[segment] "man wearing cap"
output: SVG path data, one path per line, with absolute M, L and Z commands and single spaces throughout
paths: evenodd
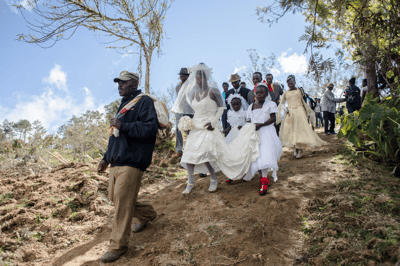
M 158 121 L 156 111 L 152 99 L 147 96 L 142 96 L 130 110 L 122 109 L 142 92 L 138 88 L 139 77 L 138 74 L 126 71 L 122 71 L 119 77 L 113 80 L 118 83 L 118 89 L 119 93 L 122 98 L 118 111 L 125 110 L 124 115 L 119 118 L 112 118 L 109 125 L 119 129 L 119 137 L 110 136 L 107 151 L 98 166 L 98 172 L 103 172 L 109 164 L 111 165 L 109 177 L 109 198 L 114 204 L 115 208 L 115 212 L 108 250 L 100 259 L 103 263 L 113 262 L 118 259 L 127 251 L 131 228 L 132 219 L 135 216 L 139 222 L 132 227 L 134 233 L 142 231 L 147 226 L 148 222 L 153 221 L 158 216 L 152 205 L 136 201 L 140 187 L 143 174 L 146 169 L 150 164 L 155 146 L 156 136 L 158 132 Z
M 240 84 L 241 87 L 243 88 L 247 88 L 246 83 L 245 81 L 241 81 Z
M 250 90 L 246 88 L 241 87 L 240 85 L 240 81 L 241 79 L 239 75 L 235 73 L 236 74 L 232 74 L 229 81 L 232 85 L 234 87 L 227 92 L 226 93 L 226 99 L 228 99 L 230 94 L 239 94 L 247 101 L 248 94 Z M 226 103 L 228 111 L 230 108 L 228 105 L 227 101 Z
M 325 125 L 325 134 L 327 135 L 334 134 L 338 134 L 334 131 L 335 127 L 335 119 L 336 107 L 336 103 L 344 102 L 346 98 L 335 98 L 333 93 L 332 91 L 334 87 L 334 84 L 330 83 L 327 88 L 328 89 L 324 92 L 323 99 L 321 109 L 322 109 Z M 330 121 L 330 127 L 328 131 L 328 129 L 329 123 Z
M 227 129 L 230 126 L 228 122 L 227 121 L 227 111 L 229 110 L 225 109 L 224 110 L 221 120 L 222 120 L 223 130 Z M 222 87 L 223 87 L 223 91 L 222 94 L 225 100 L 227 99 L 226 97 L 226 93 L 227 93 L 229 88 L 229 84 L 227 82 L 223 82 Z
M 182 114 L 176 113 L 176 127 L 175 131 L 176 143 L 176 153 L 171 157 L 174 158 L 182 157 L 183 141 L 182 133 L 181 132 L 178 128 L 179 120 L 184 116 L 188 116 L 193 117 L 193 115 L 187 114 Z M 179 75 L 181 82 L 175 87 L 177 96 L 180 90 L 187 80 L 190 74 L 187 68 L 181 68 Z

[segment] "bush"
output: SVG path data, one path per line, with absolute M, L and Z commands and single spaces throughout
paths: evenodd
M 399 162 L 398 158 L 400 146 L 400 140 L 399 136 L 400 130 L 400 115 L 399 111 L 400 105 L 400 98 L 390 96 L 386 98 L 380 103 L 379 98 L 372 99 L 372 93 L 369 93 L 366 97 L 363 108 L 359 111 L 355 111 L 354 113 L 341 116 L 341 128 L 338 137 L 340 138 L 346 136 L 348 140 L 356 146 L 365 150 L 366 152 L 374 155 L 384 162 Z M 362 139 L 361 136 L 368 136 Z

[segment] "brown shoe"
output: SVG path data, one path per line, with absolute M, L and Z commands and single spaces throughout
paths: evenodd
M 173 155 L 172 155 L 171 159 L 179 158 L 182 157 L 182 152 L 177 152 Z

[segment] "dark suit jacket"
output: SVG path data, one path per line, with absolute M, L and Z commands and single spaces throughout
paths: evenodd
M 238 92 L 239 92 L 240 95 L 247 101 L 248 94 L 250 90 L 246 88 L 240 87 Z M 227 98 L 231 95 L 229 94 L 233 94 L 235 93 L 235 89 L 231 88 L 233 89 L 228 90 L 225 95 L 225 99 L 229 99 Z M 228 104 L 226 100 L 226 104 L 228 111 L 230 108 L 228 105 Z
M 251 90 L 248 92 L 247 101 L 249 105 L 255 102 L 255 95 L 254 90 Z M 275 102 L 277 102 L 276 96 L 274 92 L 273 91 L 269 91 L 269 95 L 271 96 L 271 100 Z M 278 103 L 277 104 L 278 106 Z

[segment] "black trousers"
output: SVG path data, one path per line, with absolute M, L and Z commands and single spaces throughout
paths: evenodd
M 359 109 L 361 108 L 354 106 L 348 106 L 347 109 L 349 114 L 354 112 L 355 111 L 361 110 Z
M 323 111 L 323 114 L 325 125 L 324 124 L 325 129 L 325 133 L 329 133 L 327 132 L 333 133 L 335 128 L 335 114 L 327 111 Z M 328 131 L 328 129 L 329 123 L 330 121 L 330 127 Z

